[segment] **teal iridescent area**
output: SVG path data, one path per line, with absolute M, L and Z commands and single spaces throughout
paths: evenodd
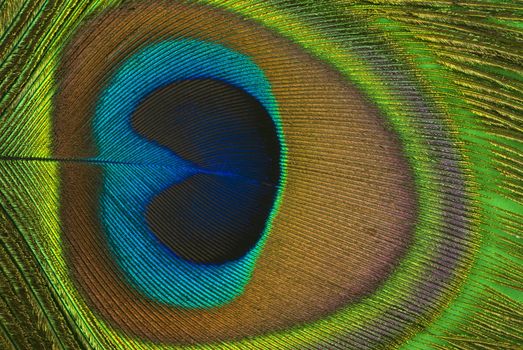
M 283 139 L 276 103 L 271 91 L 271 87 L 262 70 L 248 57 L 219 45 L 206 42 L 186 39 L 164 41 L 145 47 L 122 63 L 101 94 L 96 109 L 93 124 L 93 131 L 100 154 L 94 159 L 104 164 L 103 188 L 100 200 L 100 213 L 110 249 L 127 280 L 144 295 L 161 303 L 187 308 L 208 308 L 224 304 L 241 294 L 251 275 L 266 238 L 283 190 L 285 156 Z M 152 92 L 169 84 L 185 79 L 216 79 L 242 89 L 258 100 L 268 112 L 276 125 L 282 150 L 280 158 L 281 174 L 277 196 L 262 237 L 248 253 L 239 259 L 221 264 L 197 264 L 180 258 L 159 242 L 147 225 L 144 213 L 148 204 L 161 191 L 205 170 L 181 158 L 168 149 L 139 135 L 132 127 L 130 121 L 131 115 L 143 99 Z

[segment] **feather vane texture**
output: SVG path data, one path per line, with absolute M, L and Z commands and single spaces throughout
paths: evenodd
M 523 346 L 522 216 L 523 3 L 516 1 L 286 1 L 213 0 L 205 1 L 40 1 L 8 0 L 0 4 L 0 218 L 2 295 L 0 348 L 27 349 L 517 349 Z

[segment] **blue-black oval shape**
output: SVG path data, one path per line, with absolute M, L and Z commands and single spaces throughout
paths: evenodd
M 280 146 L 276 126 L 265 108 L 252 96 L 241 89 L 222 81 L 211 79 L 190 79 L 176 82 L 153 92 L 143 100 L 132 116 L 132 127 L 146 138 L 167 148 L 193 165 L 198 173 L 160 192 L 147 206 L 146 216 L 149 227 L 161 242 L 182 258 L 196 263 L 219 264 L 238 259 L 248 253 L 261 238 L 276 197 L 280 174 Z

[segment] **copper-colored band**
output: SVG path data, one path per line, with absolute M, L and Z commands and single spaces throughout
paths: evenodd
M 300 47 L 254 23 L 213 8 L 164 3 L 127 6 L 113 10 L 99 16 L 84 27 L 66 51 L 60 77 L 60 89 L 56 102 L 56 156 L 78 158 L 96 154 L 92 136 L 91 123 L 96 97 L 110 73 L 117 64 L 144 45 L 166 39 L 191 38 L 216 42 L 251 57 L 266 74 L 278 103 L 288 150 L 287 186 L 279 212 L 274 221 L 272 231 L 244 294 L 224 307 L 207 310 L 183 310 L 159 304 L 140 295 L 122 279 L 121 273 L 109 255 L 100 224 L 98 192 L 103 173 L 100 166 L 76 163 L 62 166 L 62 218 L 68 259 L 75 279 L 92 307 L 113 325 L 127 333 L 156 341 L 178 343 L 198 343 L 254 336 L 321 318 L 371 292 L 385 280 L 409 244 L 416 210 L 416 204 L 411 173 L 397 141 L 381 120 L 378 112 L 361 94 L 333 69 L 303 51 Z

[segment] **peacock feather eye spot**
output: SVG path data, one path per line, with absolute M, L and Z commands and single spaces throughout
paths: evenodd
M 245 0 L 79 0 L 4 0 L 0 8 L 0 232 L 2 304 L 0 311 L 0 349 L 225 349 L 333 349 L 517 349 L 523 344 L 521 313 L 522 308 L 521 189 L 522 43 L 521 9 L 512 1 L 477 0 L 454 6 L 447 1 Z
M 135 130 L 149 140 L 157 142 L 193 165 L 194 175 L 162 191 L 148 204 L 146 214 L 148 225 L 160 241 L 181 257 L 192 262 L 219 264 L 242 257 L 255 246 L 262 236 L 277 194 L 280 175 L 280 145 L 276 127 L 269 114 L 258 101 L 243 90 L 217 80 L 200 79 L 179 81 L 155 91 L 144 99 L 133 114 L 132 125 Z

